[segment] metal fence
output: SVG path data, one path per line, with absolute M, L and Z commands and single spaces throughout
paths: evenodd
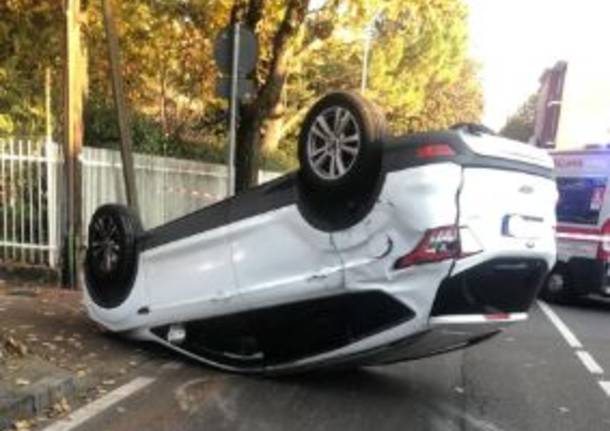
M 15 261 L 32 264 L 50 264 L 55 261 L 57 242 L 57 146 L 40 140 L 18 139 L 0 139 L 0 258 L 5 261 Z
M 0 260 L 56 267 L 62 227 L 61 221 L 63 194 L 63 165 L 60 146 L 54 143 L 35 140 L 0 139 Z M 226 166 L 155 156 L 136 154 L 134 158 L 136 185 L 139 195 L 140 212 L 144 227 L 149 229 L 218 201 L 226 197 Z M 120 152 L 115 150 L 85 147 L 80 156 L 83 204 L 82 215 L 85 227 L 96 208 L 105 203 L 126 203 Z M 277 173 L 261 172 L 259 178 L 262 183 L 276 177 Z

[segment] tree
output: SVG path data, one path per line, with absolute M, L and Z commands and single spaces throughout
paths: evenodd
M 117 16 L 121 53 L 124 65 L 123 71 L 129 102 L 134 110 L 156 118 L 161 124 L 164 133 L 170 135 L 178 133 L 185 124 L 199 117 L 210 107 L 219 106 L 220 101 L 214 97 L 216 68 L 212 52 L 214 38 L 228 20 L 228 1 L 211 2 L 200 0 L 194 0 L 189 2 L 121 1 Z M 111 105 L 111 93 L 109 85 L 109 71 L 101 12 L 99 2 L 89 2 L 87 35 L 89 50 L 99 54 L 91 59 L 90 71 L 90 104 L 103 107 Z
M 293 158 L 300 122 L 313 102 L 328 91 L 359 89 L 363 60 L 364 30 L 372 23 L 369 77 L 366 95 L 380 105 L 395 132 L 444 127 L 455 121 L 478 121 L 482 105 L 476 67 L 467 57 L 467 10 L 463 0 L 328 0 L 313 2 L 306 0 L 191 0 L 187 1 L 115 0 L 126 93 L 133 120 L 135 149 L 139 151 L 205 158 L 222 162 L 224 151 L 226 101 L 215 96 L 215 82 L 219 72 L 214 62 L 213 45 L 218 32 L 232 21 L 239 20 L 254 31 L 260 47 L 256 69 L 250 77 L 256 84 L 254 103 L 241 105 L 237 155 L 237 186 L 239 191 L 255 183 L 260 161 L 281 160 L 284 169 Z M 58 76 L 61 69 L 63 16 L 61 12 L 62 0 L 12 0 L 0 4 L 0 59 L 0 131 L 23 129 L 42 130 L 42 100 L 43 64 L 52 63 Z M 86 143 L 90 145 L 107 145 L 119 138 L 114 116 L 108 59 L 101 12 L 101 1 L 86 1 L 86 19 L 83 26 L 89 53 L 89 86 L 85 125 Z M 19 73 L 26 73 L 24 79 L 15 79 Z M 29 120 L 36 125 L 22 127 Z M 18 67 L 11 66 L 18 56 Z M 54 99 L 60 101 L 60 91 Z
M 265 6 L 265 0 L 250 0 L 242 11 L 237 4 L 233 12 L 233 20 L 240 19 L 239 14 L 243 12 L 243 19 L 246 26 L 255 29 L 266 25 L 277 28 L 272 37 L 270 43 L 260 45 L 269 48 L 263 51 L 254 77 L 255 85 L 258 89 L 253 103 L 241 106 L 241 119 L 237 135 L 236 162 L 236 192 L 242 191 L 257 183 L 257 179 L 261 141 L 261 129 L 264 124 L 265 120 L 269 118 L 280 100 L 282 91 L 289 72 L 288 65 L 293 46 L 292 42 L 298 35 L 304 23 L 309 4 L 309 0 L 288 0 L 279 21 L 272 15 L 270 19 L 264 20 Z M 259 41 L 263 38 L 260 30 L 256 33 Z
M 426 88 L 426 96 L 423 107 L 419 113 L 404 119 L 404 128 L 410 132 L 426 130 L 447 128 L 458 123 L 479 123 L 483 110 L 483 95 L 478 74 L 478 65 L 468 59 L 463 64 L 455 80 L 442 82 L 431 81 Z
M 61 0 L 12 0 L 0 2 L 0 77 L 0 133 L 27 135 L 42 133 L 44 129 L 44 85 L 45 69 L 50 66 L 56 78 L 60 78 L 61 64 L 61 52 L 63 41 L 63 13 Z
M 500 134 L 506 137 L 527 143 L 534 133 L 535 119 L 538 96 L 537 92 L 531 95 L 518 109 L 517 112 L 508 118 L 507 122 L 501 130 Z
M 264 0 L 251 0 L 241 6 L 245 17 L 257 17 L 253 22 L 245 18 L 246 25 L 256 29 L 259 39 L 266 42 L 256 75 L 259 91 L 253 104 L 242 106 L 242 119 L 238 136 L 237 169 L 237 187 L 240 191 L 256 182 L 256 168 L 261 147 L 276 148 L 279 140 L 292 131 L 313 100 L 329 90 L 359 88 L 362 63 L 363 29 L 375 18 L 373 51 L 370 67 L 370 85 L 367 95 L 382 106 L 395 130 L 413 130 L 413 117 L 426 118 L 426 125 L 446 125 L 444 119 L 459 112 L 464 104 L 472 108 L 464 115 L 477 121 L 482 108 L 481 94 L 473 65 L 466 62 L 467 42 L 466 9 L 462 0 L 376 0 L 326 1 L 319 10 L 310 11 L 306 1 L 290 1 L 282 8 L 283 18 L 277 19 L 278 12 L 267 14 Z M 445 112 L 442 116 L 437 116 L 440 104 Z M 277 8 L 277 2 L 268 2 Z

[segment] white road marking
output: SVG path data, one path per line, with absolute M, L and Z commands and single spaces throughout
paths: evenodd
M 582 344 L 567 326 L 552 309 L 551 307 L 541 301 L 537 301 L 539 306 L 549 319 L 553 323 L 570 346 L 575 349 L 582 349 Z M 604 370 L 594 358 L 591 354 L 584 350 L 575 350 L 576 354 L 583 364 L 591 374 L 604 374 Z M 610 397 L 610 381 L 600 381 L 598 383 L 607 396 Z
M 65 418 L 58 421 L 43 430 L 44 431 L 69 431 L 74 429 L 93 417 L 107 409 L 111 406 L 130 396 L 154 382 L 155 378 L 139 377 L 126 384 L 114 390 L 103 397 L 77 410 Z
M 564 338 L 570 347 L 575 348 L 581 349 L 582 345 L 581 343 L 574 334 L 565 324 L 559 317 L 548 305 L 540 301 L 536 301 L 541 309 L 546 315 L 549 320 L 553 323 L 560 333 Z
M 610 381 L 599 381 L 599 384 L 604 391 L 609 398 L 610 396 Z
M 591 354 L 586 351 L 582 350 L 576 350 L 576 354 L 587 369 L 590 373 L 595 374 L 603 374 L 604 370 L 591 355 Z

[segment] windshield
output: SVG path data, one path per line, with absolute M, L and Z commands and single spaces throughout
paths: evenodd
M 557 207 L 557 218 L 559 222 L 589 224 L 593 225 L 597 224 L 606 188 L 607 178 L 601 177 L 563 177 L 557 179 L 557 183 L 560 197 Z

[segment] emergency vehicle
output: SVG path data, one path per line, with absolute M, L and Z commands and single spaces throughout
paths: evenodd
M 610 284 L 608 263 L 610 256 L 610 198 L 607 192 L 610 173 L 610 147 L 590 146 L 581 150 L 559 151 L 552 153 L 556 169 L 556 178 L 559 195 L 556 232 L 558 256 L 556 264 L 541 291 L 541 295 L 544 299 L 554 302 L 568 302 L 579 296 L 594 294 L 610 295 Z

